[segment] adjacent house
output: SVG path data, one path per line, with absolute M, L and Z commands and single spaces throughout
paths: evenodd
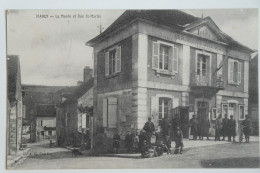
M 178 10 L 127 10 L 103 32 L 85 44 L 94 47 L 94 94 L 93 98 L 94 108 L 94 137 L 104 131 L 107 137 L 111 139 L 117 130 L 123 140 L 127 130 L 134 132 L 143 128 L 145 122 L 150 116 L 158 130 L 161 125 L 161 119 L 167 115 L 171 119 L 173 114 L 177 114 L 182 121 L 182 128 L 186 133 L 185 137 L 188 138 L 189 132 L 187 124 L 192 115 L 196 114 L 198 118 L 203 119 L 208 116 L 212 124 L 215 120 L 218 114 L 234 115 L 235 122 L 240 123 L 248 112 L 248 95 L 249 65 L 250 55 L 254 51 L 236 41 L 222 31 L 210 17 L 199 18 Z M 211 128 L 214 133 L 213 125 Z
M 57 141 L 58 145 L 77 146 L 85 147 L 86 149 L 91 147 L 91 136 L 92 130 L 91 132 L 93 117 L 93 78 L 92 76 L 93 70 L 88 67 L 87 66 L 84 70 L 83 82 L 78 82 L 79 85 L 72 91 L 68 93 L 62 94 L 62 99 L 61 104 L 57 106 L 57 113 L 56 118 L 57 122 L 56 127 L 57 125 Z
M 253 133 L 254 135 L 258 135 L 259 133 L 259 111 L 258 106 L 259 108 L 258 95 L 258 57 L 258 53 L 256 53 L 252 58 L 249 64 L 249 114 L 251 118 L 253 127 Z
M 8 118 L 7 127 L 7 150 L 8 155 L 12 155 L 16 154 L 19 149 L 20 149 L 22 140 L 22 106 L 23 108 L 22 95 L 21 77 L 20 66 L 19 57 L 16 55 L 8 55 L 7 58 L 7 79 L 8 87 L 7 85 L 8 93 L 8 110 L 7 114 Z

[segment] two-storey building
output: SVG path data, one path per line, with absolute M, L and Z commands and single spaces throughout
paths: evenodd
M 202 18 L 198 18 L 178 10 L 127 10 L 101 34 L 87 42 L 87 45 L 94 47 L 94 135 L 104 130 L 108 138 L 112 138 L 113 134 L 117 129 L 123 140 L 127 130 L 135 131 L 143 128 L 143 127 L 149 116 L 155 124 L 156 128 L 158 128 L 163 117 L 168 114 L 172 119 L 172 109 L 189 107 L 186 119 L 190 118 L 192 114 L 196 114 L 201 118 L 208 116 L 213 123 L 218 114 L 223 114 L 233 115 L 237 123 L 244 119 L 248 111 L 248 81 L 249 65 L 250 54 L 254 51 L 249 48 L 239 43 L 226 34 L 222 32 L 210 17 Z

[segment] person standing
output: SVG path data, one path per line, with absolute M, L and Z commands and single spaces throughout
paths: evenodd
M 175 150 L 174 154 L 179 154 L 177 153 L 182 154 L 183 148 L 184 147 L 183 142 L 183 135 L 181 130 L 180 127 L 177 127 L 177 129 L 175 137 Z
M 225 117 L 222 121 L 222 128 L 221 132 L 222 130 L 223 139 L 221 140 L 225 140 L 225 137 L 228 136 L 228 122 L 229 120 L 226 113 L 224 116 Z
M 219 115 L 215 121 L 215 141 L 218 141 L 216 140 L 220 141 L 221 132 L 222 126 L 222 116 L 220 113 Z
M 202 118 L 200 125 L 199 125 L 201 129 L 200 136 L 201 136 L 201 140 L 203 140 L 203 137 L 206 136 L 208 141 L 209 139 L 209 134 L 210 122 L 208 116 L 204 116 L 206 117 Z
M 191 130 L 190 134 L 193 135 L 193 140 L 197 140 L 198 130 L 198 121 L 196 115 L 193 115 L 193 117 L 190 121 L 190 124 Z
M 120 134 L 119 136 L 118 132 L 116 132 L 113 137 L 113 148 L 115 153 L 118 153 L 118 151 L 120 147 Z
M 228 122 L 228 141 L 231 141 L 231 137 L 233 137 L 233 142 L 235 142 L 236 130 L 236 122 L 233 118 L 233 115 L 230 115 L 230 118 Z
M 155 131 L 155 127 L 152 121 L 151 122 L 151 117 L 149 117 L 147 122 L 145 124 L 143 129 L 146 131 L 147 137 L 147 142 L 150 143 L 151 143 L 151 137 L 152 135 Z
M 133 137 L 131 133 L 129 132 L 131 131 L 127 131 L 127 133 L 125 137 L 125 145 L 127 149 L 127 152 L 132 152 L 133 141 Z
M 172 120 L 172 125 L 173 139 L 175 135 L 177 130 L 177 127 L 180 126 L 180 122 L 177 114 L 175 114 L 173 119 Z
M 165 139 L 167 135 L 168 137 L 169 133 L 170 123 L 167 115 L 165 115 L 165 116 L 162 120 L 162 130 L 163 136 Z
M 249 143 L 250 133 L 251 133 L 252 123 L 248 115 L 245 115 L 245 117 L 246 119 L 241 122 L 241 124 L 243 127 L 243 132 L 245 136 L 246 142 Z

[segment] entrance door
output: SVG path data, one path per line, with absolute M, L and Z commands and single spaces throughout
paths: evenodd
M 208 117 L 209 107 L 209 106 L 207 102 L 202 101 L 198 101 L 197 106 L 198 109 L 197 114 L 199 121 L 201 119 L 205 119 L 206 117 L 207 115 Z

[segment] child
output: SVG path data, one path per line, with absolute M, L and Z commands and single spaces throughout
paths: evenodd
M 167 154 L 171 154 L 171 149 L 170 151 L 171 145 L 171 141 L 169 136 L 167 135 L 166 135 L 164 143 L 165 145 L 166 150 L 167 148 Z
M 117 131 L 113 137 L 113 149 L 115 153 L 118 153 L 118 149 L 120 148 L 120 135 L 118 133 Z
M 182 154 L 183 148 L 184 147 L 183 142 L 183 135 L 181 130 L 180 127 L 177 127 L 177 129 L 175 137 L 175 150 L 174 154 Z

